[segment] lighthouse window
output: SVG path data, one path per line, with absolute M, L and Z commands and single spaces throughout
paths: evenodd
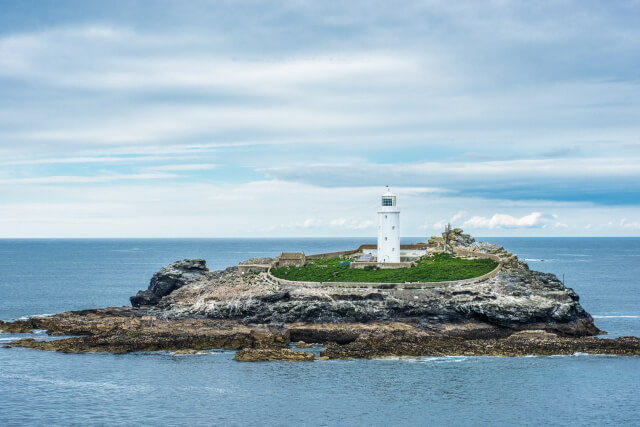
M 395 226 L 392 226 L 392 230 L 395 230 Z
M 391 197 L 382 197 L 382 206 L 393 206 L 393 198 Z
M 396 248 L 392 247 L 392 251 L 395 251 L 395 249 Z
M 387 215 L 385 215 L 385 219 L 387 219 Z
M 387 237 L 385 237 L 385 242 L 387 239 Z

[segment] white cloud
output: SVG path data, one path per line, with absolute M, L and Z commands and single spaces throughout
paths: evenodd
M 487 228 L 491 229 L 498 228 L 528 228 L 541 226 L 542 213 L 538 212 L 531 212 L 533 213 L 518 218 L 507 214 L 495 214 L 490 218 L 478 216 L 475 216 L 464 222 L 463 227 L 476 228 Z
M 343 228 L 350 230 L 356 230 L 371 229 L 375 225 L 374 221 L 370 220 L 339 218 L 331 219 L 328 224 L 333 227 Z
M 383 187 L 358 187 L 328 188 L 281 181 L 258 181 L 236 184 L 191 183 L 178 180 L 163 181 L 162 185 L 154 185 L 152 181 L 141 180 L 132 182 L 116 181 L 101 183 L 99 188 L 90 185 L 42 184 L 25 184 L 18 187 L 0 186 L 0 237 L 195 237 L 358 236 L 374 238 L 377 206 Z M 476 213 L 475 224 L 463 224 L 462 228 L 476 236 L 481 236 L 489 230 L 492 236 L 539 235 L 627 235 L 638 230 L 618 226 L 609 228 L 606 223 L 612 218 L 608 208 L 579 203 L 526 201 L 518 202 L 469 198 L 442 197 L 439 193 L 420 192 L 418 187 L 410 189 L 394 188 L 401 206 L 401 236 L 415 236 L 419 240 L 442 231 L 442 227 L 424 229 L 424 211 L 434 218 L 452 218 L 463 205 L 467 211 Z M 529 225 L 545 223 L 535 212 L 557 212 L 560 218 L 571 218 L 567 228 L 536 228 Z M 631 206 L 619 208 L 626 218 L 640 218 L 640 208 Z M 503 214 L 494 219 L 495 209 Z M 586 224 L 593 224 L 593 228 L 585 230 Z M 633 220 L 624 222 L 633 227 Z
M 513 179 L 524 180 L 539 179 L 552 180 L 591 177 L 640 177 L 640 157 L 601 157 L 591 158 L 537 159 L 463 162 L 457 161 L 400 163 L 384 167 L 378 164 L 359 164 L 353 165 L 321 164 L 263 169 L 268 175 L 282 179 L 295 179 L 303 181 L 319 180 L 320 174 L 334 177 L 328 184 L 338 183 L 344 180 L 352 180 L 359 177 L 364 182 L 364 178 L 373 174 L 382 174 L 392 182 L 404 183 L 428 180 L 437 185 L 443 182 L 456 183 L 463 182 L 467 183 L 474 182 L 480 184 L 485 183 L 502 182 Z
M 54 184 L 74 184 L 97 183 L 106 183 L 116 181 L 130 181 L 149 180 L 175 178 L 178 175 L 165 173 L 142 173 L 138 174 L 114 174 L 86 176 L 77 175 L 63 176 L 50 176 L 26 178 L 14 178 L 0 179 L 0 184 L 17 185 L 26 185 L 43 184 L 47 185 Z
M 640 221 L 631 220 L 631 221 L 626 218 L 623 218 L 620 222 L 620 226 L 631 230 L 640 230 Z
M 214 169 L 218 166 L 214 164 L 173 164 L 171 165 L 167 165 L 153 166 L 148 168 L 150 169 L 160 171 L 186 171 L 209 170 Z
M 450 223 L 454 224 L 464 216 L 468 213 L 465 211 L 460 211 L 458 212 L 450 218 Z

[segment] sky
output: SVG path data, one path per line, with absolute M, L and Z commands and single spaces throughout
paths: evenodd
M 241 1 L 34 0 L 27 2 L 0 0 L 0 238 L 47 237 L 291 237 L 376 236 L 376 211 L 386 184 L 397 194 L 403 236 L 430 236 L 441 232 L 447 222 L 477 236 L 640 236 L 640 1 L 581 0 L 525 1 Z

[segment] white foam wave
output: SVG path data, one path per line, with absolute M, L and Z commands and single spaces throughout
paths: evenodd
M 591 317 L 596 318 L 602 319 L 605 318 L 640 318 L 640 316 L 636 315 L 594 315 Z
M 539 259 L 529 258 L 525 258 L 525 261 L 528 262 L 547 262 L 554 261 L 551 259 Z
M 49 317 L 54 315 L 57 313 L 44 313 L 42 314 L 37 314 L 25 316 L 23 316 L 17 319 L 18 320 L 27 320 L 32 317 Z
M 142 393 L 146 393 L 153 390 L 151 387 L 138 385 L 123 385 L 106 382 L 78 381 L 74 380 L 62 379 L 39 377 L 31 375 L 17 374 L 0 374 L 0 378 L 40 383 L 52 384 L 65 387 L 84 388 L 88 388 L 100 390 L 124 390 Z

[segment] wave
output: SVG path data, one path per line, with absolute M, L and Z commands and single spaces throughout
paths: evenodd
M 457 363 L 476 356 L 384 356 L 373 359 L 380 361 L 390 361 L 413 362 L 424 362 L 447 363 Z
M 593 255 L 583 254 L 568 254 L 562 253 L 557 255 L 567 256 L 584 257 L 590 257 Z
M 15 380 L 39 383 L 51 384 L 64 387 L 83 388 L 88 388 L 100 390 L 105 390 L 132 391 L 138 393 L 147 393 L 153 391 L 153 388 L 149 386 L 135 385 L 124 385 L 105 382 L 81 381 L 65 379 L 48 378 L 22 374 L 0 374 L 0 378 L 5 379 L 15 379 Z
M 529 258 L 525 258 L 525 261 L 528 262 L 549 262 L 554 260 L 552 259 L 541 259 Z
M 32 317 L 48 317 L 53 316 L 57 313 L 44 313 L 42 314 L 36 314 L 19 317 L 17 320 L 27 320 Z
M 596 318 L 602 319 L 605 318 L 640 318 L 640 316 L 636 315 L 594 315 L 591 317 Z

